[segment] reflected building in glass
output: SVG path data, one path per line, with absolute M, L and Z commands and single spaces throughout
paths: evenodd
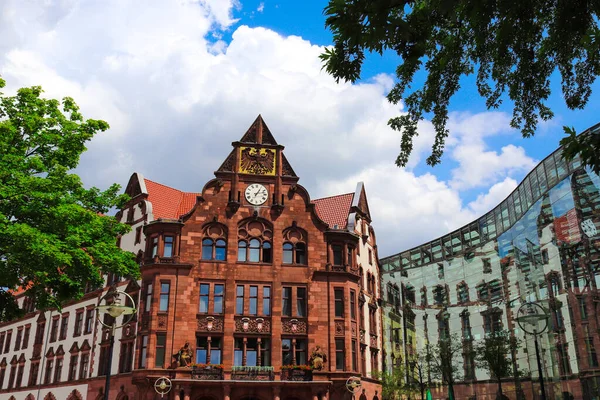
M 507 378 L 503 384 L 503 393 L 511 399 L 539 398 L 540 389 L 538 368 L 533 338 L 522 331 L 515 319 L 519 307 L 526 302 L 539 302 L 548 313 L 548 328 L 538 338 L 547 399 L 600 399 L 600 370 L 599 366 L 600 334 L 600 177 L 582 166 L 577 158 L 568 164 L 563 161 L 560 148 L 540 163 L 500 205 L 477 220 L 443 237 L 381 260 L 383 270 L 382 293 L 384 299 L 385 369 L 391 371 L 394 366 L 400 366 L 408 379 L 414 381 L 419 357 L 425 356 L 427 342 L 434 345 L 440 338 L 451 337 L 460 341 L 464 350 L 455 354 L 453 362 L 462 366 L 455 387 L 456 398 L 467 399 L 495 398 L 497 383 L 477 363 L 470 351 L 485 335 L 498 330 L 506 330 L 520 343 L 511 353 L 514 377 Z M 429 374 L 425 365 L 424 381 L 433 389 L 434 398 L 446 398 L 446 389 Z M 600 134 L 599 124 L 581 134 Z

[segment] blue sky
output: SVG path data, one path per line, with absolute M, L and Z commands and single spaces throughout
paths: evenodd
M 507 127 L 512 109 L 510 102 L 489 113 L 476 93 L 472 78 L 463 79 L 462 89 L 451 102 L 450 137 L 442 165 L 432 168 L 424 164 L 434 135 L 429 121 L 423 121 L 410 165 L 402 170 L 393 165 L 401 136 L 387 127 L 386 120 L 402 111 L 402 105 L 392 106 L 384 98 L 394 81 L 393 72 L 398 60 L 392 53 L 367 57 L 361 81 L 356 84 L 337 83 L 322 70 L 318 56 L 331 41 L 331 33 L 324 28 L 323 1 L 148 0 L 142 8 L 137 1 L 108 0 L 104 1 L 52 0 L 41 3 L 7 0 L 0 3 L 0 74 L 7 82 L 7 93 L 21 86 L 42 85 L 48 97 L 74 96 L 86 117 L 106 119 L 112 130 L 93 139 L 77 170 L 86 184 L 104 188 L 114 181 L 124 185 L 133 171 L 165 184 L 187 191 L 199 191 L 229 152 L 231 141 L 238 140 L 260 112 L 279 142 L 286 146 L 285 154 L 313 198 L 354 191 L 357 181 L 365 181 L 382 257 L 432 239 L 473 220 L 495 206 L 512 191 L 527 172 L 558 146 L 564 123 L 580 131 L 600 121 L 599 84 L 595 85 L 590 105 L 583 111 L 567 111 L 560 93 L 560 81 L 553 80 L 553 95 L 548 103 L 556 113 L 555 120 L 541 124 L 535 139 L 525 139 Z

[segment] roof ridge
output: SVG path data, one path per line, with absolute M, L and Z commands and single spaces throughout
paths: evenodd
M 157 185 L 163 186 L 163 187 L 167 188 L 180 192 L 185 193 L 182 190 L 160 183 L 144 177 L 145 182 L 146 181 L 149 181 Z
M 346 193 L 335 195 L 330 196 L 314 199 L 311 200 L 314 201 L 329 199 L 331 198 L 344 196 L 349 195 L 354 195 L 354 192 L 348 192 L 350 193 Z

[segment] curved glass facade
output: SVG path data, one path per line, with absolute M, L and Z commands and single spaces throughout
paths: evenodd
M 521 343 L 511 356 L 514 371 L 524 372 L 520 379 L 508 378 L 503 387 L 504 394 L 511 398 L 536 398 L 540 390 L 538 369 L 533 337 L 524 333 L 515 321 L 517 311 L 524 302 L 536 302 L 544 307 L 549 317 L 549 326 L 538 338 L 547 398 L 600 399 L 600 294 L 600 177 L 589 170 L 581 167 L 579 159 L 567 164 L 562 160 L 560 148 L 539 164 L 502 203 L 479 219 L 441 238 L 381 260 L 383 271 L 382 291 L 385 301 L 384 334 L 388 337 L 385 357 L 387 371 L 397 364 L 411 370 L 411 358 L 424 351 L 426 343 L 434 343 L 450 334 L 457 334 L 466 349 L 494 330 L 506 329 Z M 496 385 L 465 350 L 464 356 L 457 355 L 453 361 L 463 365 L 455 390 L 456 398 L 468 399 L 496 393 Z M 583 133 L 598 135 L 600 124 Z M 444 389 L 438 387 L 433 393 L 443 397 Z M 428 376 L 428 380 L 435 388 L 435 379 Z

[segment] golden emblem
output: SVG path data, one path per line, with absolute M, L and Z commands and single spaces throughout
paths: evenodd
M 273 149 L 259 149 L 252 147 L 240 147 L 240 156 L 239 173 L 259 175 L 275 175 L 275 161 L 276 151 Z

